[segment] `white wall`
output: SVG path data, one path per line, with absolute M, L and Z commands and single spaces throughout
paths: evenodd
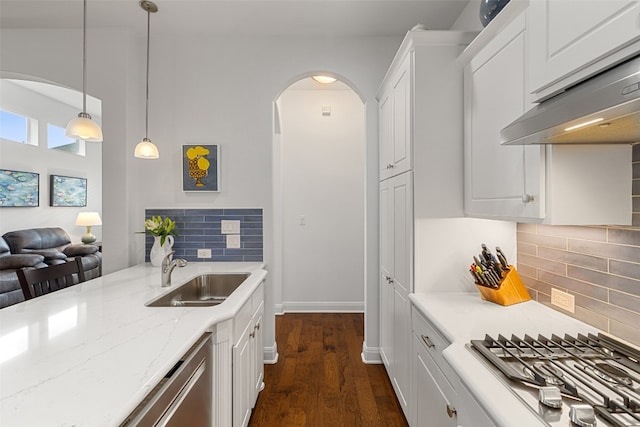
M 512 222 L 469 218 L 454 218 L 450 219 L 417 219 L 414 227 L 415 239 L 415 280 L 414 287 L 416 293 L 440 292 L 478 292 L 468 271 L 474 257 L 481 253 L 481 244 L 485 244 L 495 254 L 495 246 L 500 247 L 511 264 L 516 265 L 516 223 Z
M 480 15 L 480 8 L 481 0 L 469 0 L 468 4 L 451 27 L 451 30 L 468 31 L 481 31 L 483 28 L 479 17 Z
M 365 338 L 369 347 L 377 347 L 378 332 L 377 301 L 378 241 L 377 204 L 377 90 L 402 38 L 279 38 L 222 37 L 199 34 L 154 34 L 151 49 L 150 98 L 150 138 L 159 147 L 161 158 L 155 162 L 133 158 L 133 147 L 144 135 L 144 92 L 145 34 L 134 35 L 125 30 L 103 30 L 89 29 L 88 92 L 103 101 L 103 232 L 104 265 L 106 273 L 128 266 L 142 259 L 143 237 L 133 232 L 142 230 L 145 207 L 261 207 L 265 209 L 265 260 L 270 272 L 266 297 L 265 345 L 274 344 L 274 284 L 269 281 L 274 275 L 272 183 L 272 108 L 278 95 L 301 75 L 316 70 L 329 70 L 347 78 L 365 101 L 366 109 L 366 199 L 366 299 L 367 311 Z M 39 76 L 77 89 L 81 87 L 81 30 L 1 30 L 0 35 L 0 62 L 2 69 Z M 180 145 L 188 143 L 216 143 L 221 145 L 222 193 L 182 193 L 180 183 Z
M 280 98 L 279 106 L 281 127 L 283 194 L 283 258 L 282 311 L 364 311 L 364 216 L 365 122 L 364 105 L 356 93 L 337 82 L 341 90 L 307 90 L 287 89 Z M 322 106 L 329 106 L 331 110 L 329 117 L 322 114 Z
M 40 227 L 60 227 L 67 231 L 73 243 L 80 243 L 80 238 L 87 228 L 74 225 L 77 215 L 80 211 L 92 211 L 102 213 L 102 175 L 101 144 L 86 143 L 84 156 L 58 150 L 47 149 L 47 124 L 65 127 L 67 122 L 78 114 L 79 108 L 49 97 L 7 80 L 0 80 L 0 108 L 38 120 L 37 145 L 30 145 L 0 140 L 0 168 L 5 169 L 39 173 L 39 207 L 30 207 L 0 208 L 0 235 L 9 231 Z M 49 207 L 50 191 L 49 178 L 51 174 L 87 178 L 87 207 Z M 101 240 L 101 227 L 91 228 L 99 241 Z M 94 119 L 100 123 L 100 117 L 94 114 Z

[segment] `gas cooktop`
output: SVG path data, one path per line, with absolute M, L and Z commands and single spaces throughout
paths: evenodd
M 510 388 L 548 425 L 591 427 L 598 426 L 640 426 L 640 350 L 603 334 L 585 336 L 580 334 L 575 337 L 569 335 L 545 337 L 540 335 L 536 338 L 526 335 L 522 338 L 514 336 L 508 339 L 501 335 L 496 338 L 487 335 L 484 340 L 471 340 L 471 348 L 481 355 L 506 386 Z

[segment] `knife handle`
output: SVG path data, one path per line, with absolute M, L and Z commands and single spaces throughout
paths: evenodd
M 500 253 L 497 254 L 498 258 L 504 270 L 508 270 L 509 268 L 508 264 L 505 257 Z

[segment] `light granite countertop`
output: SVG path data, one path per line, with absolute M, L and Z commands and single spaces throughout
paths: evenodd
M 218 323 L 232 318 L 267 275 L 263 263 L 193 263 L 173 271 L 173 287 L 160 287 L 160 269 L 147 264 L 132 267 L 62 290 L 0 310 L 0 427 L 49 426 L 118 426 L 124 419 L 202 334 Z M 251 275 L 224 303 L 214 307 L 180 308 L 176 307 L 145 307 L 145 303 L 197 275 L 208 273 L 247 272 Z

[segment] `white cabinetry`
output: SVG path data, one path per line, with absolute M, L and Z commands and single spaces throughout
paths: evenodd
M 386 75 L 379 92 L 380 172 L 380 312 L 380 353 L 405 416 L 410 418 L 409 397 L 411 378 L 411 339 L 409 294 L 413 291 L 413 235 L 415 218 L 462 217 L 462 128 L 462 70 L 456 58 L 476 34 L 447 31 L 410 31 L 401 45 Z
M 380 342 L 380 353 L 399 401 L 406 415 L 408 406 L 410 370 L 409 364 L 410 336 L 408 295 L 412 290 L 412 260 L 411 251 L 413 239 L 412 172 L 411 171 L 380 182 Z
M 568 86 L 620 61 L 635 55 L 640 51 L 640 2 L 636 0 L 591 0 L 578 2 L 574 0 L 537 0 L 531 2 L 529 6 L 532 39 L 531 88 L 538 98 L 548 97 Z
M 526 25 L 525 16 L 522 14 L 515 19 L 474 57 L 465 69 L 464 77 L 465 85 L 465 213 L 470 216 L 490 217 L 539 218 L 544 217 L 541 176 L 544 162 L 544 146 L 501 146 L 500 130 L 523 114 L 529 107 L 526 92 Z
M 457 426 L 457 411 L 455 402 L 456 398 L 454 387 L 439 365 L 446 363 L 442 358 L 442 351 L 450 344 L 433 328 L 429 322 L 412 308 L 413 351 L 412 360 L 415 375 L 412 384 L 412 426 L 419 427 L 425 427 L 436 426 L 440 427 Z
M 380 148 L 380 178 L 384 179 L 411 170 L 411 138 L 410 118 L 411 108 L 410 104 L 411 98 L 410 94 L 411 84 L 410 80 L 411 72 L 411 59 L 408 55 L 404 61 L 391 77 L 391 85 L 380 100 L 379 107 Z
M 247 426 L 259 392 L 263 387 L 263 349 L 262 336 L 263 294 L 263 284 L 261 284 L 251 297 L 243 306 L 234 320 L 235 342 L 233 349 L 232 363 L 233 393 L 233 427 L 243 427 Z
M 463 131 L 460 125 L 463 116 L 461 106 L 463 95 L 461 67 L 456 58 L 477 34 L 451 31 L 410 31 L 405 38 L 388 71 L 378 93 L 379 107 L 379 127 L 380 181 L 410 170 L 414 171 L 415 185 L 415 216 L 426 218 L 460 217 L 463 213 L 462 192 L 463 184 L 462 141 Z
M 434 325 L 411 304 L 411 328 L 413 332 L 412 354 L 411 361 L 414 373 L 412 380 L 411 407 L 413 408 L 410 420 L 411 427 L 491 427 L 495 426 L 464 386 L 461 381 L 444 358 L 443 352 L 451 343 L 433 326 Z
M 507 146 L 501 145 L 500 130 L 531 108 L 528 77 L 530 65 L 529 48 L 531 41 L 529 30 L 530 15 L 528 10 L 518 16 L 474 55 L 465 69 L 465 133 L 464 140 L 465 180 L 464 210 L 467 216 L 555 224 L 631 224 L 631 147 L 627 145 L 549 145 Z

